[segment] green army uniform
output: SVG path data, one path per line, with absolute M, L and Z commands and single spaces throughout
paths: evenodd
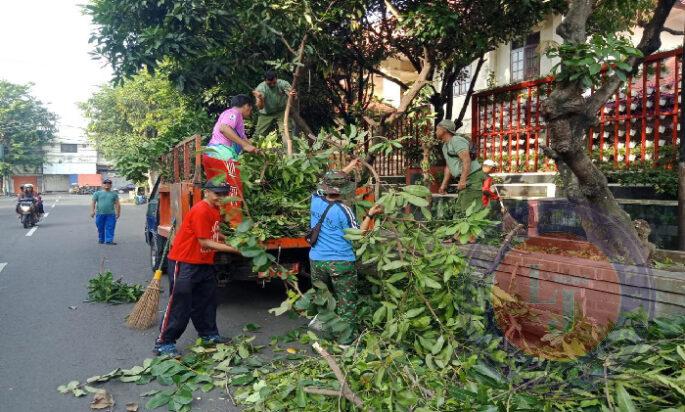
M 286 81 L 281 79 L 277 79 L 277 84 L 273 87 L 268 86 L 264 81 L 257 86 L 256 91 L 260 92 L 264 97 L 264 106 L 259 112 L 255 132 L 255 136 L 262 136 L 268 134 L 274 127 L 275 122 L 282 136 L 284 133 L 284 114 L 287 103 L 288 93 L 291 89 L 291 85 Z M 291 119 L 289 131 L 293 129 Z
M 352 326 L 352 330 L 356 332 L 356 317 L 358 301 L 356 265 L 354 261 L 311 261 L 311 278 L 312 282 L 321 282 L 327 285 L 329 290 L 333 295 L 337 302 L 335 313 L 345 322 Z
M 486 177 L 482 171 L 480 163 L 476 160 L 471 160 L 470 173 L 467 179 L 467 184 L 465 189 L 459 191 L 459 195 L 457 199 L 457 207 L 461 210 L 466 211 L 471 204 L 475 201 L 478 207 L 482 207 L 482 184 Z M 443 144 L 442 148 L 442 152 L 451 175 L 458 179 L 460 178 L 462 171 L 462 162 L 458 155 L 466 150 L 467 154 L 469 150 L 469 142 L 467 138 L 456 133 L 448 142 Z

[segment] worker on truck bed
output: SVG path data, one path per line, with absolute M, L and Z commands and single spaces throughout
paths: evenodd
M 223 197 L 228 196 L 232 189 L 228 184 L 207 182 L 204 187 L 204 199 L 193 206 L 184 218 L 173 241 L 168 257 L 168 265 L 172 279 L 171 294 L 162 321 L 159 335 L 156 341 L 155 352 L 159 355 L 177 356 L 176 341 L 183 333 L 191 319 L 200 338 L 207 344 L 221 343 L 228 341 L 219 334 L 216 322 L 216 292 L 217 284 L 214 268 L 214 256 L 216 251 L 234 253 L 238 251 L 223 242 L 224 237 L 219 233 L 220 211 Z
M 207 181 L 226 182 L 231 188 L 230 196 L 241 198 L 243 190 L 240 175 L 238 156 L 242 151 L 254 154 L 257 150 L 247 138 L 245 131 L 244 118 L 252 115 L 252 99 L 246 95 L 236 95 L 231 100 L 231 107 L 223 112 L 219 117 L 213 129 L 213 132 L 205 154 L 201 158 Z M 234 206 L 239 206 L 239 202 L 232 202 L 231 208 L 227 209 L 228 219 L 234 224 L 240 223 L 241 217 L 238 209 Z
M 470 144 L 467 138 L 462 136 L 456 132 L 456 126 L 453 121 L 446 119 L 440 122 L 436 128 L 436 137 L 443 142 L 442 149 L 446 164 L 443 181 L 439 189 L 440 193 L 444 194 L 449 184 L 451 176 L 458 178 L 458 186 L 457 208 L 465 212 L 472 203 L 476 202 L 477 207 L 482 207 L 481 199 L 482 195 L 482 184 L 484 177 L 480 164 L 476 159 L 471 160 L 470 151 Z
M 354 160 L 340 172 L 330 171 L 325 174 L 317 192 L 311 198 L 311 227 L 313 231 L 320 227 L 316 240 L 309 252 L 312 282 L 316 285 L 317 281 L 326 285 L 329 291 L 337 300 L 335 311 L 339 318 L 351 326 L 348 335 L 339 337 L 338 342 L 346 345 L 356 338 L 356 318 L 358 295 L 357 286 L 356 255 L 351 242 L 344 238 L 346 229 L 359 227 L 351 209 L 340 201 L 341 197 L 352 192 L 355 184 L 348 175 L 358 165 L 358 160 Z M 373 217 L 383 211 L 380 205 L 374 205 L 368 212 L 361 225 L 361 231 L 367 231 L 371 226 Z M 314 329 L 322 328 L 315 317 L 309 325 Z
M 295 92 L 292 88 L 290 83 L 282 79 L 278 79 L 274 71 L 269 70 L 265 74 L 265 80 L 257 86 L 253 92 L 256 99 L 256 105 L 259 111 L 255 133 L 256 136 L 264 136 L 274 129 L 276 124 L 281 135 L 284 136 L 284 115 L 289 94 L 294 96 Z M 292 130 L 292 123 L 287 127 Z

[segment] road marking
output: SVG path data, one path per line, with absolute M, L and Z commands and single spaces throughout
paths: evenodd
M 7 265 L 9 263 L 0 263 L 0 273 L 2 272 Z
M 51 208 L 54 208 L 56 205 L 56 203 L 53 203 L 51 206 Z
M 45 213 L 43 218 L 47 218 L 49 216 L 50 212 L 47 212 Z
M 27 232 L 25 236 L 29 237 L 33 235 L 38 228 L 39 227 L 34 227 L 28 232 Z

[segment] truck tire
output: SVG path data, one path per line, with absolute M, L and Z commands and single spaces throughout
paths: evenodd
M 159 262 L 162 258 L 163 249 L 167 238 L 160 236 L 156 233 L 152 233 L 150 241 L 150 262 L 152 271 L 157 270 Z M 166 262 L 163 262 L 161 268 L 164 273 L 166 270 Z

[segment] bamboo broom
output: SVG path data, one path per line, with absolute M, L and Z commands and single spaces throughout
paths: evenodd
M 173 223 L 169 235 L 164 247 L 161 259 L 154 273 L 153 278 L 148 285 L 145 291 L 134 307 L 127 320 L 127 325 L 132 328 L 142 330 L 150 328 L 157 323 L 159 303 L 161 290 L 160 283 L 162 272 L 161 268 L 166 257 L 175 227 Z

